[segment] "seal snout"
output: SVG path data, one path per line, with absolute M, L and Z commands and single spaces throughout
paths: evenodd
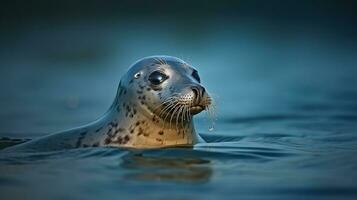
M 195 85 L 197 86 L 191 86 L 191 89 L 194 95 L 193 102 L 192 107 L 191 105 L 190 112 L 193 114 L 197 114 L 202 111 L 205 110 L 208 105 L 210 105 L 210 103 L 211 101 L 209 96 L 208 96 L 204 87 L 199 85 Z

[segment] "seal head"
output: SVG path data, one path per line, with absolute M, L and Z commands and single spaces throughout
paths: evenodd
M 197 70 L 182 60 L 171 56 L 154 56 L 144 58 L 136 62 L 121 79 L 116 100 L 113 105 L 116 109 L 122 115 L 120 125 L 126 120 L 125 126 L 129 128 L 128 141 L 120 145 L 143 148 L 144 147 L 158 147 L 172 145 L 191 145 L 199 141 L 199 136 L 195 133 L 192 120 L 192 116 L 199 113 L 205 109 L 211 104 L 211 99 L 205 89 L 201 84 Z M 115 143 L 111 142 L 107 145 L 118 145 Z

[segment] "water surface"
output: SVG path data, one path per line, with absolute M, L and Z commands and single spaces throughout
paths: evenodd
M 210 124 L 204 113 L 196 117 L 196 130 L 209 142 L 190 148 L 150 150 L 132 152 L 124 149 L 104 148 L 89 148 L 27 154 L 10 154 L 0 153 L 0 199 L 247 199 L 355 199 L 357 195 L 357 61 L 356 31 L 345 18 L 319 18 L 313 15 L 305 20 L 278 18 L 252 17 L 248 15 L 227 17 L 223 15 L 214 16 L 210 15 L 200 18 L 163 18 L 159 16 L 100 19 L 61 20 L 50 23 L 44 19 L 37 19 L 18 27 L 8 29 L 1 34 L 0 69 L 0 122 L 0 136 L 19 139 L 15 141 L 2 138 L 1 148 L 11 144 L 88 123 L 100 117 L 112 103 L 120 77 L 135 60 L 145 56 L 163 54 L 180 57 L 197 68 L 203 83 L 216 100 L 218 120 L 214 132 L 208 131 Z

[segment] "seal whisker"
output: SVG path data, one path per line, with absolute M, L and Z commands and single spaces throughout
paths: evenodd
M 176 113 L 181 107 L 179 103 L 178 105 L 174 110 L 171 115 L 169 125 L 170 123 L 170 129 L 171 127 L 171 123 L 173 118 L 176 114 Z
M 178 100 L 178 96 L 177 95 L 179 94 L 176 93 L 174 94 L 172 95 L 174 96 L 169 97 L 164 100 L 163 101 L 161 104 L 154 108 L 154 112 L 165 104 L 169 103 L 171 101 L 177 101 Z
M 186 118 L 187 116 L 187 110 L 188 108 L 185 104 L 182 114 L 182 123 L 181 124 L 182 128 L 184 131 L 185 133 L 186 122 L 188 122 Z
M 167 101 L 157 106 L 154 110 L 155 113 L 160 107 L 161 109 L 160 113 L 169 105 L 171 104 L 169 103 L 173 103 L 178 101 L 174 99 L 175 100 L 170 99 L 172 100 L 167 100 Z
M 163 59 L 159 58 L 159 59 L 163 65 L 166 65 L 167 64 Z
M 161 59 L 157 57 L 153 59 L 155 59 L 160 65 L 165 65 L 164 61 Z
M 185 111 L 184 116 L 186 122 L 189 122 L 189 106 L 186 105 L 185 107 Z
M 161 65 L 162 64 L 160 60 L 158 59 L 160 58 L 155 57 L 153 58 L 157 63 L 158 61 L 158 65 Z
M 180 112 L 182 108 L 182 105 L 179 105 L 177 110 L 177 114 L 174 116 L 176 117 L 175 122 L 175 128 L 177 133 L 179 134 L 178 124 L 178 120 L 180 115 Z
M 187 114 L 188 113 L 189 120 L 191 120 L 192 116 L 192 115 L 189 109 L 188 110 Z M 192 107 L 193 102 L 190 102 L 189 107 Z
M 170 97 L 169 97 L 164 100 L 163 101 L 158 107 L 161 106 L 161 105 L 173 100 L 176 100 L 178 98 L 176 96 L 172 96 Z
M 184 125 L 185 117 L 186 107 L 184 104 L 182 113 L 181 118 L 181 126 L 184 131 Z
M 188 117 L 188 112 L 189 108 L 187 105 L 185 106 L 184 115 L 183 113 L 186 122 L 189 122 Z M 181 124 L 183 125 L 183 131 L 184 129 L 183 133 L 185 135 L 186 134 L 185 123 Z
M 173 105 L 174 106 L 170 108 L 167 112 L 163 121 L 164 121 L 165 124 L 167 117 L 172 116 L 173 115 L 173 111 L 178 107 L 175 107 L 179 104 L 177 101 L 177 103 Z M 169 129 L 171 129 L 171 121 L 169 121 Z
M 164 100 L 164 102 L 159 105 L 155 110 L 156 110 L 161 107 L 165 104 L 167 104 L 167 106 L 164 106 L 159 114 L 159 117 L 163 111 L 164 112 L 166 108 L 172 104 L 178 102 L 178 97 L 176 95 L 178 94 L 176 93 L 175 92 L 174 96 L 169 97 Z
M 167 112 L 163 121 L 164 122 L 166 122 L 167 117 L 170 116 L 170 112 L 172 116 L 171 110 L 172 111 L 177 108 L 174 108 L 180 103 L 178 102 L 177 102 L 174 104 L 173 105 Z M 171 126 L 170 124 L 170 126 L 169 129 Z
M 169 111 L 173 109 L 174 107 L 175 109 L 175 103 L 171 103 L 167 106 L 168 107 L 164 109 L 166 109 L 166 113 L 164 112 L 160 113 L 160 115 L 158 116 L 161 120 L 161 122 L 166 129 L 166 118 L 169 114 L 170 113 Z M 165 116 L 165 117 L 163 116 L 164 114 Z
M 188 121 L 192 120 L 191 119 L 190 110 L 189 112 L 189 107 L 187 106 L 186 114 L 187 120 Z
M 180 116 L 182 115 L 184 107 L 185 107 L 185 105 L 181 105 L 177 115 L 176 118 L 176 128 L 179 132 L 180 129 L 179 124 Z
M 181 105 L 177 115 L 176 118 L 176 128 L 178 131 L 179 133 L 181 128 L 182 130 L 182 126 L 180 126 L 181 124 L 179 123 L 181 119 L 182 122 L 182 116 L 185 105 Z
M 176 102 L 171 102 L 166 106 L 165 106 L 163 110 L 162 109 L 158 116 L 158 117 L 162 117 L 160 116 L 166 112 L 166 114 L 170 113 L 168 111 L 175 107 L 175 104 L 179 103 L 175 101 Z
M 167 60 L 165 60 L 161 58 L 160 58 L 164 64 L 168 65 L 169 64 L 165 61 Z
M 154 111 L 155 113 L 157 109 L 162 108 L 161 112 L 160 111 L 159 116 L 162 111 L 163 112 L 167 106 L 168 106 L 172 103 L 174 103 L 178 101 L 176 97 L 170 97 L 168 98 L 162 103 L 154 109 Z M 163 108 L 161 107 L 164 106 Z M 165 105 L 166 104 L 168 105 Z

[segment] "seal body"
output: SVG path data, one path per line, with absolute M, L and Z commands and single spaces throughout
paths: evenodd
M 8 148 L 10 150 L 43 151 L 68 149 L 72 148 L 106 146 L 113 147 L 144 148 L 156 148 L 174 146 L 191 146 L 196 143 L 203 141 L 195 131 L 192 116 L 207 108 L 211 103 L 211 99 L 204 88 L 200 83 L 200 79 L 197 70 L 182 60 L 171 56 L 150 56 L 142 59 L 133 64 L 122 78 L 120 82 L 115 100 L 109 110 L 98 120 L 85 126 L 39 138 L 25 143 Z

